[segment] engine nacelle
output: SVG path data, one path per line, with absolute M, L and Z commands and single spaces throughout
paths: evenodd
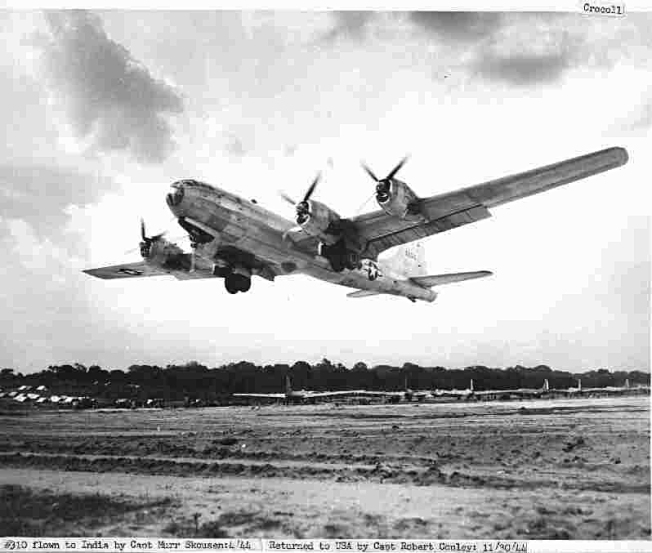
M 420 210 L 419 199 L 417 195 L 404 183 L 396 179 L 392 179 L 388 182 L 384 181 L 379 182 L 378 191 L 376 197 L 377 202 L 383 211 L 392 216 L 405 220 L 421 221 L 425 219 Z
M 148 264 L 165 269 L 176 270 L 190 270 L 190 262 L 189 255 L 183 252 L 181 248 L 175 244 L 167 241 L 163 238 L 158 238 L 150 243 L 141 243 L 140 247 L 142 256 Z
M 302 228 L 307 233 L 318 238 L 323 243 L 329 245 L 335 244 L 341 237 L 341 230 L 339 230 L 337 224 L 340 220 L 340 216 L 326 205 L 310 199 L 308 202 L 309 209 L 308 213 L 298 217 L 297 222 Z

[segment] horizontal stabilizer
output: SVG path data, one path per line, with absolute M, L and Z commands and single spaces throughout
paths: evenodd
M 409 278 L 411 281 L 420 286 L 429 288 L 435 286 L 452 283 L 489 276 L 493 274 L 491 271 L 475 271 L 473 272 L 452 273 L 446 274 L 422 276 Z
M 130 263 L 93 269 L 84 270 L 83 272 L 95 277 L 102 279 L 113 279 L 158 276 L 168 274 L 167 271 L 151 266 L 141 260 L 140 262 Z
M 348 294 L 347 293 L 347 297 L 356 298 L 358 298 L 370 296 L 382 294 L 379 292 L 371 290 L 357 290 Z

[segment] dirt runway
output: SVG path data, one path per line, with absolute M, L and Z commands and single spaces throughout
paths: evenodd
M 348 406 L 320 405 L 117 411 L 34 411 L 25 416 L 0 416 L 0 481 L 5 497 L 11 488 L 13 505 L 21 498 L 15 487 L 42 495 L 43 501 L 54 502 L 59 494 L 93 495 L 133 502 L 133 508 L 108 516 L 81 517 L 62 528 L 77 535 L 195 536 L 417 538 L 650 539 L 650 397 L 615 398 L 466 403 Z

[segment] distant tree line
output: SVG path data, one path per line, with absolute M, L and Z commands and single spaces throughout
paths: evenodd
M 24 375 L 9 368 L 0 369 L 0 388 L 6 390 L 25 385 L 34 386 L 45 385 L 51 394 L 86 395 L 107 399 L 130 398 L 142 400 L 153 398 L 168 400 L 199 399 L 209 401 L 238 392 L 271 393 L 285 391 L 285 377 L 290 376 L 293 388 L 319 391 L 364 389 L 369 390 L 400 391 L 407 386 L 413 390 L 466 389 L 473 378 L 474 390 L 498 389 L 539 388 L 547 378 L 551 388 L 567 388 L 577 386 L 577 380 L 581 378 L 583 387 L 622 386 L 627 378 L 631 385 L 650 383 L 650 374 L 642 371 L 610 371 L 606 369 L 577 373 L 554 370 L 544 365 L 533 367 L 516 366 L 503 369 L 473 366 L 462 369 L 447 369 L 443 367 L 425 367 L 407 362 L 401 367 L 389 365 L 377 365 L 370 368 L 362 361 L 350 368 L 324 359 L 315 366 L 301 360 L 292 365 L 278 364 L 261 366 L 244 361 L 211 368 L 194 361 L 179 365 L 156 366 L 148 365 L 132 365 L 125 371 L 118 369 L 106 370 L 97 365 L 85 366 L 79 363 L 50 366 L 40 372 Z

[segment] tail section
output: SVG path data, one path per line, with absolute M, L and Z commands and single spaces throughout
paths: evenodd
M 396 295 L 406 297 L 412 301 L 420 300 L 429 302 L 433 302 L 437 298 L 437 293 L 429 288 L 436 286 L 493 275 L 490 271 L 481 271 L 432 275 L 427 275 L 425 250 L 422 244 L 417 241 L 394 248 L 394 253 L 390 257 L 381 259 L 377 263 L 367 260 L 371 265 L 366 270 L 370 283 L 359 287 L 363 288 L 350 293 L 347 297 L 358 298 L 382 294 Z M 365 272 L 364 264 L 361 271 Z M 370 271 L 373 266 L 374 272 Z
M 285 392 L 287 395 L 291 395 L 292 391 L 291 379 L 290 379 L 289 375 L 286 375 L 285 380 Z
M 544 382 L 542 389 L 544 391 L 549 391 L 549 383 L 548 379 L 545 379 Z
M 422 244 L 418 242 L 413 242 L 397 247 L 394 254 L 381 262 L 383 270 L 401 278 L 406 278 L 417 276 L 422 276 L 427 274 L 427 267 L 425 255 L 425 250 Z

